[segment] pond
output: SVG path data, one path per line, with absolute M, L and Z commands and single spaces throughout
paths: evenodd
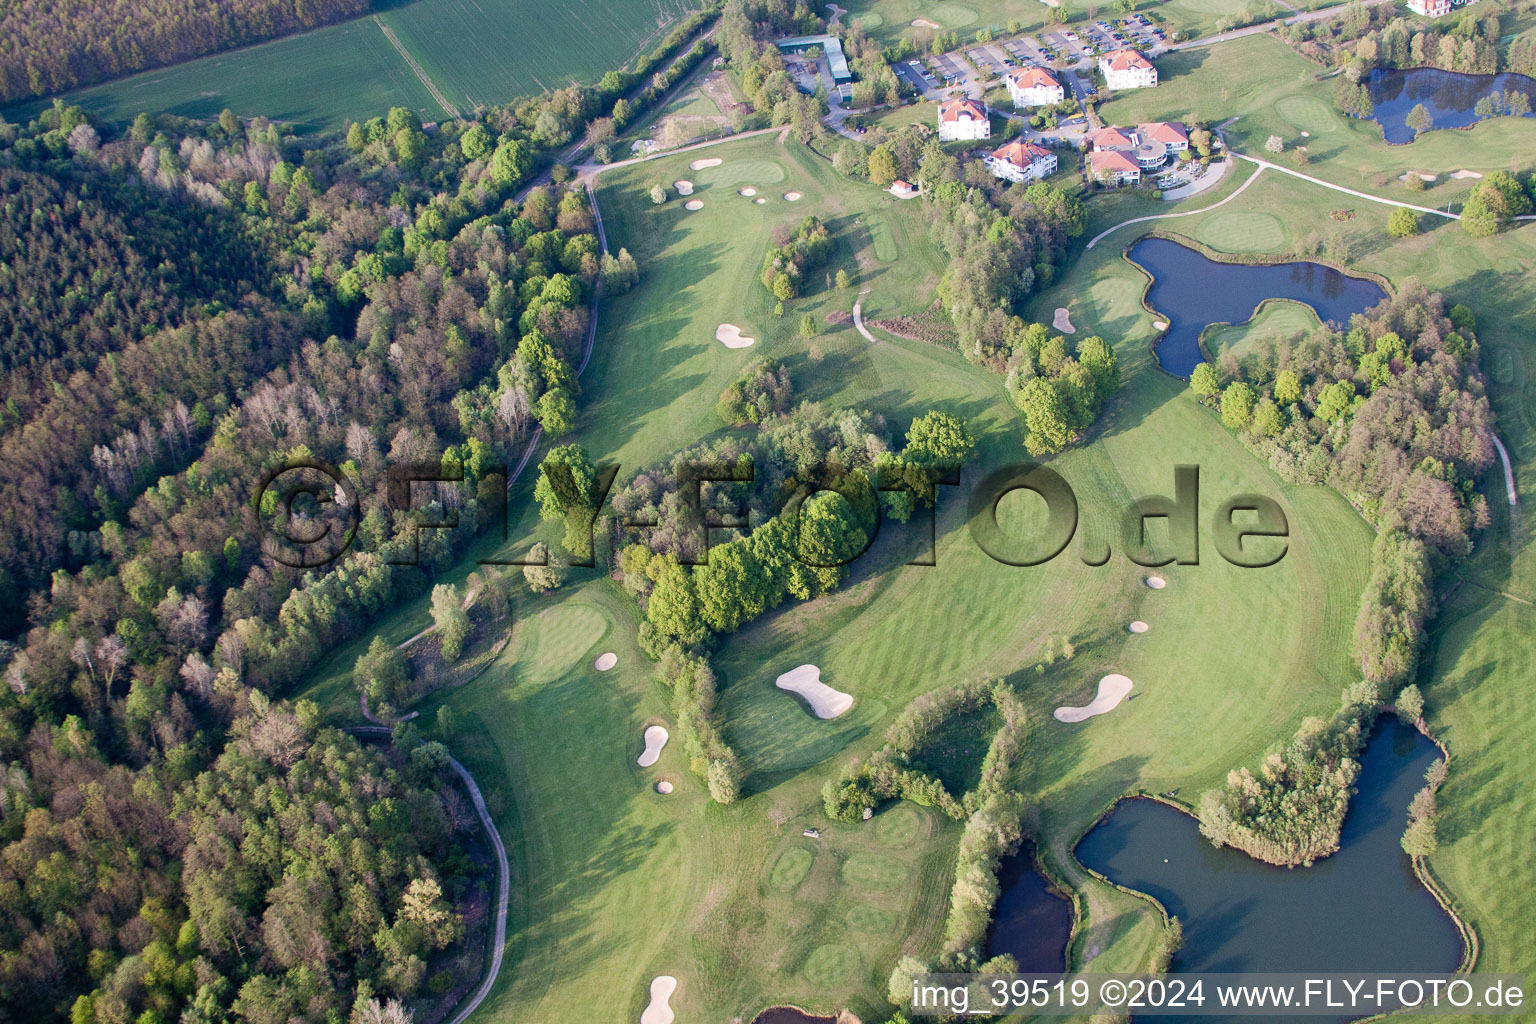
M 1322 264 L 1308 261 L 1263 265 L 1218 262 L 1180 243 L 1158 237 L 1144 237 L 1132 246 L 1129 256 L 1153 277 L 1145 299 L 1170 325 L 1155 349 L 1160 366 L 1169 372 L 1187 380 L 1196 365 L 1206 360 L 1198 339 L 1207 326 L 1218 323 L 1243 324 L 1251 319 L 1259 305 L 1268 299 L 1290 299 L 1310 306 L 1322 321 L 1346 324 L 1352 314 L 1363 312 L 1387 297 L 1383 288 L 1371 280 L 1354 277 Z
M 998 875 L 1001 893 L 995 909 L 994 923 L 989 933 L 986 952 L 988 958 L 1004 954 L 1013 954 L 1021 973 L 1057 973 L 1065 971 L 1065 955 L 1072 924 L 1072 908 L 1068 901 L 1051 890 L 1046 880 L 1035 868 L 1033 851 L 1026 850 L 1004 861 Z
M 782 1006 L 766 1009 L 753 1020 L 752 1024 L 835 1024 L 835 1018 L 830 1016 L 816 1016 L 810 1015 L 795 1007 Z
M 1184 944 L 1174 961 L 1174 971 L 1269 972 L 1345 971 L 1452 972 L 1462 960 L 1462 942 L 1454 924 L 1412 873 L 1410 861 L 1399 845 L 1411 796 L 1424 785 L 1424 772 L 1439 755 L 1435 747 L 1414 730 L 1393 719 L 1377 728 L 1361 757 L 1362 772 L 1343 828 L 1340 851 L 1308 868 L 1286 869 L 1265 864 L 1230 848 L 1217 849 L 1198 833 L 1197 820 L 1167 805 L 1149 800 L 1126 800 L 1077 846 L 1078 860 L 1116 882 L 1156 897 L 1183 925 Z
M 1421 103 L 1431 114 L 1431 128 L 1463 128 L 1491 116 L 1508 114 L 1511 95 L 1521 94 L 1525 100 L 1516 100 L 1516 111 L 1529 116 L 1536 105 L 1536 79 L 1511 72 L 1488 75 L 1466 74 L 1425 67 L 1409 69 L 1377 69 L 1367 77 L 1366 83 L 1374 108 L 1373 118 L 1382 126 L 1385 141 L 1390 144 L 1412 143 L 1417 133 L 1407 123 L 1409 112 Z M 1478 104 L 1486 97 L 1490 101 L 1480 109 Z

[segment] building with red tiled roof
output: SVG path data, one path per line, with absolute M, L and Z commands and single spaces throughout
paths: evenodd
M 1173 152 L 1180 152 L 1188 149 L 1189 144 L 1188 133 L 1184 124 L 1180 122 L 1154 122 L 1137 125 L 1138 134 L 1144 139 L 1161 143 Z
M 1061 102 L 1065 96 L 1065 90 L 1058 80 L 1042 68 L 1030 67 L 1009 71 L 1006 82 L 1014 108 L 1049 105 Z
M 1117 90 L 1153 87 L 1158 84 L 1157 70 L 1140 52 L 1122 48 L 1103 55 L 1099 58 L 1098 66 L 1105 78 L 1108 88 Z
M 1142 169 L 1132 153 L 1121 150 L 1105 150 L 1089 153 L 1090 172 L 1094 179 L 1105 183 L 1117 185 L 1140 182 Z
M 945 141 L 986 139 L 990 137 L 990 122 L 985 106 L 978 101 L 963 97 L 940 102 L 938 132 L 940 140 Z
M 1041 145 L 1020 138 L 1006 144 L 984 158 L 984 163 L 995 177 L 1014 182 L 1043 179 L 1056 171 L 1058 166 L 1058 158 L 1056 154 Z

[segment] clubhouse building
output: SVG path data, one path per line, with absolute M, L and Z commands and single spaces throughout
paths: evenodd
M 939 102 L 938 134 L 940 141 L 962 141 L 984 140 L 990 138 L 990 122 L 985 106 L 980 102 L 964 96 Z
M 1109 89 L 1118 90 L 1154 87 L 1159 83 L 1157 69 L 1139 52 L 1126 48 L 1105 54 L 1099 58 L 1098 66 Z
M 1042 68 L 1030 67 L 1011 70 L 1005 79 L 1013 105 L 1016 109 L 1026 107 L 1052 105 L 1064 101 L 1065 89 L 1056 78 Z
M 1139 182 L 1143 173 L 1157 170 L 1189 148 L 1188 134 L 1185 125 L 1179 122 L 1156 122 L 1138 125 L 1134 128 L 1105 127 L 1090 135 L 1089 169 L 1094 179 L 1115 185 Z

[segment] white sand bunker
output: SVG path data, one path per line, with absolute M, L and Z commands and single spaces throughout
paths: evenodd
M 594 666 L 598 672 L 605 672 L 613 668 L 617 662 L 617 655 L 612 652 L 605 652 L 596 659 Z
M 1069 311 L 1067 307 L 1058 307 L 1055 311 L 1053 321 L 1053 325 L 1056 330 L 1066 334 L 1075 334 L 1075 329 L 1070 320 Z
M 754 187 L 748 186 L 739 190 L 739 195 L 746 197 L 752 197 L 756 195 L 757 191 Z
M 820 681 L 820 670 L 816 665 L 805 664 L 779 676 L 775 683 L 777 687 L 797 694 L 807 701 L 818 718 L 825 719 L 835 718 L 846 712 L 853 704 L 853 696 L 830 687 Z
M 783 198 L 787 201 L 794 202 L 799 200 L 802 198 L 802 194 L 796 191 L 792 191 L 784 194 Z
M 679 195 L 686 196 L 692 194 L 694 187 L 693 182 L 686 180 L 676 180 L 673 184 Z
M 1450 174 L 1449 176 L 1454 179 L 1480 179 L 1484 176 L 1481 173 L 1465 169 L 1461 169 Z
M 1146 578 L 1145 582 L 1148 587 L 1156 590 L 1160 590 L 1165 588 L 1167 584 L 1167 580 L 1159 576 L 1151 576 Z
M 1410 171 L 1399 176 L 1399 181 L 1406 182 L 1412 178 L 1416 177 L 1427 183 L 1436 181 L 1438 176 L 1434 174 L 1422 172 Z
M 720 165 L 724 162 L 722 158 L 705 158 L 691 162 L 689 166 L 691 170 L 699 170 Z
M 765 204 L 767 199 L 759 197 L 753 200 L 755 204 Z
M 650 767 L 656 763 L 662 750 L 668 741 L 669 735 L 667 730 L 660 726 L 652 726 L 645 729 L 644 736 L 645 750 L 637 760 L 637 764 L 642 767 Z
M 640 1024 L 672 1024 L 675 1016 L 669 1005 L 669 1000 L 677 987 L 677 979 L 671 976 L 658 976 L 650 983 L 650 1002 L 641 1015 Z
M 1149 627 L 1147 623 L 1140 620 L 1136 620 L 1129 624 L 1128 630 L 1132 633 L 1139 634 L 1148 632 Z
M 657 792 L 664 795 L 672 793 L 674 789 L 673 783 L 666 780 L 662 780 L 657 783 L 655 788 Z
M 685 209 L 689 211 L 697 211 L 702 209 L 704 205 L 703 200 L 689 200 L 685 205 Z
M 1097 697 L 1089 704 L 1081 707 L 1059 707 L 1054 710 L 1054 717 L 1058 720 L 1067 723 L 1081 722 L 1089 718 L 1109 712 L 1121 703 L 1133 688 L 1132 680 L 1121 674 L 1108 674 L 1100 680 Z
M 756 338 L 744 336 L 738 326 L 728 323 L 719 325 L 716 332 L 716 339 L 728 348 L 735 349 L 744 348 L 753 345 Z
M 921 18 L 912 20 L 911 25 L 915 27 L 920 27 L 934 29 L 941 29 L 940 25 L 927 19 Z
M 1162 320 L 1157 320 L 1152 323 L 1155 330 L 1166 330 L 1169 326 L 1169 322 Z

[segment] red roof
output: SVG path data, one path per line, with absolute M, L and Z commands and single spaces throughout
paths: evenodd
M 1105 127 L 1093 133 L 1092 138 L 1092 144 L 1096 150 L 1130 149 L 1135 147 L 1135 141 L 1127 134 L 1118 128 L 1112 127 Z
M 1107 62 L 1111 70 L 1119 71 L 1134 70 L 1149 70 L 1154 66 L 1142 55 L 1137 51 L 1126 49 L 1113 51 L 1100 59 Z
M 1020 168 L 1026 168 L 1039 159 L 1052 156 L 1049 150 L 1035 143 L 1019 139 L 998 148 L 991 154 L 995 159 L 1010 163 Z
M 1020 89 L 1029 89 L 1038 87 L 1061 88 L 1060 84 L 1057 79 L 1037 66 L 1010 71 L 1009 77 L 1014 86 Z
M 1113 150 L 1095 152 L 1090 154 L 1090 166 L 1095 175 L 1114 173 L 1140 174 L 1140 167 L 1132 157 L 1123 151 Z
M 978 101 L 967 98 L 957 98 L 957 99 L 941 102 L 939 108 L 940 122 L 957 122 L 963 119 L 982 121 L 987 119 L 985 108 Z
M 1144 140 L 1149 140 L 1171 145 L 1188 143 L 1188 136 L 1185 126 L 1180 122 L 1156 122 L 1138 125 L 1138 129 Z

